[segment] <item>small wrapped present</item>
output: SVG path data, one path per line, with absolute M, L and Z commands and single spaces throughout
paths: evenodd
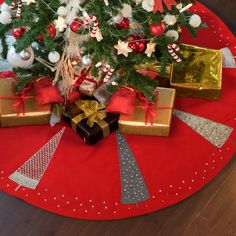
M 171 121 L 172 117 L 172 113 L 175 97 L 175 89 L 162 88 L 158 87 L 157 89 L 158 95 L 156 102 L 150 102 L 142 97 L 136 98 L 135 103 L 135 108 L 133 114 L 129 115 L 121 114 L 119 121 L 119 128 L 122 133 L 129 134 L 149 135 L 158 136 L 168 136 L 170 131 Z
M 135 69 L 141 74 L 148 76 L 154 79 L 158 80 L 158 86 L 161 87 L 170 87 L 170 79 L 172 76 L 173 64 L 168 64 L 166 68 L 165 67 L 165 72 L 163 75 L 159 75 L 161 74 L 161 66 L 160 62 L 156 61 L 155 62 L 151 62 L 138 65 L 135 65 Z
M 90 75 L 90 70 L 91 68 L 87 69 L 83 69 L 80 73 L 75 75 L 76 83 L 75 81 L 74 86 L 78 87 L 79 92 L 84 95 L 88 96 L 92 96 L 98 85 L 98 81 L 97 81 L 91 76 Z
M 45 105 L 39 106 L 36 104 L 34 92 L 30 87 L 26 88 L 22 93 L 18 94 L 14 94 L 13 90 L 13 86 L 14 78 L 6 78 L 4 79 L 0 79 L 0 122 L 2 127 L 15 126 L 33 125 L 44 124 L 48 124 L 50 120 L 51 110 L 49 105 Z
M 107 136 L 112 132 L 118 129 L 118 123 L 119 115 L 105 112 L 105 107 L 95 100 L 78 100 L 73 104 L 67 107 L 63 113 L 63 120 L 71 126 L 73 130 L 77 132 L 83 139 L 86 144 L 91 145 L 95 144 L 100 140 Z
M 177 96 L 188 97 L 202 98 L 209 99 L 220 99 L 221 95 L 222 83 L 222 51 L 193 46 L 186 45 L 186 49 L 183 53 L 184 57 L 188 58 L 187 62 L 183 64 L 174 64 L 172 76 L 171 81 L 171 87 L 176 89 Z

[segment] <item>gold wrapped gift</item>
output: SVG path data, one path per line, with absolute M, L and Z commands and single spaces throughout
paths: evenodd
M 144 73 L 146 72 L 142 73 L 142 69 L 143 70 L 153 72 L 157 75 L 155 79 L 159 80 L 158 81 L 158 86 L 161 87 L 170 87 L 170 78 L 172 77 L 173 65 L 174 64 L 168 64 L 166 68 L 165 67 L 165 72 L 163 75 L 159 75 L 161 74 L 161 66 L 160 62 L 156 61 L 152 62 L 147 62 L 142 64 L 136 65 L 134 67 L 137 71 L 141 72 L 141 74 L 146 74 L 148 77 L 148 72 Z M 151 76 L 149 77 L 153 77 L 152 73 Z
M 182 64 L 174 64 L 172 76 L 171 81 L 171 87 L 176 89 L 177 96 L 190 97 L 210 99 L 220 99 L 221 95 L 222 81 L 222 53 L 220 50 L 216 50 L 199 47 L 186 45 L 186 49 L 183 53 L 184 57 L 188 58 L 186 63 Z
M 14 94 L 13 89 L 13 78 L 7 78 L 5 79 L 0 79 L 0 126 L 4 127 L 13 126 L 35 125 L 40 124 L 48 124 L 50 120 L 51 111 L 50 110 L 50 105 L 45 105 L 38 107 L 34 98 L 34 92 L 32 91 L 23 98 L 24 106 L 24 111 L 18 112 L 17 105 L 17 95 Z
M 147 135 L 158 136 L 168 136 L 170 131 L 172 115 L 173 105 L 174 107 L 175 93 L 175 89 L 162 88 L 158 87 L 157 89 L 158 93 L 158 97 L 157 101 L 152 104 L 148 104 L 137 98 L 135 102 L 135 106 L 134 113 L 130 115 L 123 115 L 125 114 L 120 115 L 119 124 L 119 128 L 122 133 L 129 134 Z

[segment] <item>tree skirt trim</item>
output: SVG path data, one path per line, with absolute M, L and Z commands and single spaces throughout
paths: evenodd
M 131 135 L 124 135 L 134 155 L 141 173 L 144 178 L 150 196 L 149 200 L 137 204 L 121 204 L 120 172 L 116 134 L 112 134 L 93 147 L 88 147 L 83 142 L 70 128 L 66 129 L 56 152 L 36 190 L 32 190 L 24 187 L 15 190 L 18 185 L 8 178 L 15 171 L 31 156 L 39 149 L 57 132 L 66 124 L 62 124 L 51 129 L 49 125 L 9 128 L 0 128 L 1 153 L 0 158 L 0 189 L 33 205 L 51 212 L 66 216 L 83 219 L 92 219 L 97 220 L 126 218 L 149 213 L 174 204 L 192 195 L 214 178 L 225 166 L 229 162 L 236 150 L 236 112 L 235 108 L 236 100 L 235 90 L 236 86 L 236 69 L 223 69 L 223 93 L 221 101 L 211 101 L 201 99 L 181 98 L 177 99 L 175 108 L 180 110 L 206 118 L 233 128 L 228 140 L 221 148 L 217 148 L 176 117 L 174 117 L 170 137 L 151 137 Z M 236 39 L 220 19 L 199 3 L 192 10 L 198 14 L 207 22 L 209 29 L 201 30 L 199 38 L 192 40 L 189 34 L 183 30 L 184 43 L 195 44 L 201 46 L 218 49 L 226 47 L 233 48 L 236 44 Z

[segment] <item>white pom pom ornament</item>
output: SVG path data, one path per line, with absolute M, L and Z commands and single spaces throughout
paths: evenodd
M 164 34 L 168 37 L 171 37 L 175 39 L 176 42 L 179 38 L 179 35 L 177 31 L 175 30 L 169 30 Z
M 174 15 L 168 14 L 164 16 L 163 21 L 168 25 L 174 25 L 177 21 L 176 16 Z
M 31 47 L 28 48 L 24 51 L 27 51 L 27 61 L 26 59 L 25 61 L 26 57 L 25 57 L 22 56 L 22 52 L 18 54 L 15 50 L 16 49 L 12 46 L 9 50 L 7 56 L 7 60 L 12 67 L 17 68 L 28 68 L 33 64 L 34 58 L 34 53 Z
M 201 22 L 201 17 L 199 15 L 195 14 L 194 14 L 190 17 L 189 24 L 194 28 L 198 28 L 201 24 L 202 20 Z

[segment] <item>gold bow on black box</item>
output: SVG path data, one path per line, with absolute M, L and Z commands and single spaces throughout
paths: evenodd
M 74 130 L 76 131 L 77 124 L 81 122 L 82 120 L 87 119 L 87 123 L 89 127 L 93 127 L 94 123 L 98 124 L 101 128 L 103 132 L 103 137 L 109 136 L 110 132 L 110 131 L 108 123 L 103 119 L 105 119 L 107 115 L 105 111 L 105 107 L 101 104 L 98 102 L 94 100 L 79 100 L 73 104 L 77 107 L 80 112 L 80 113 L 73 117 L 71 121 L 71 125 Z M 69 109 L 70 110 L 68 111 L 73 113 L 73 111 Z

